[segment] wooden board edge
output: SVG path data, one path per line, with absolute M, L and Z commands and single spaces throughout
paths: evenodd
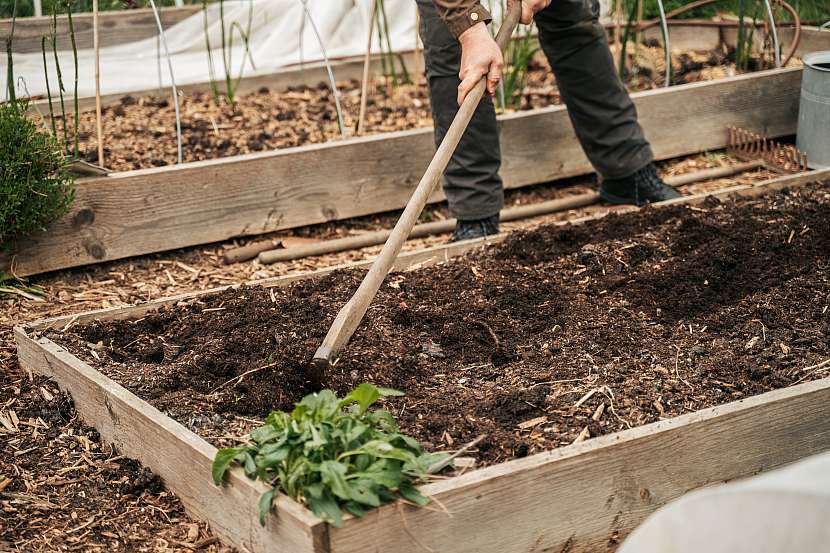
M 421 488 L 447 511 L 415 509 L 396 504 L 381 507 L 378 513 L 364 519 L 347 518 L 342 528 L 330 529 L 332 553 L 357 553 L 370 545 L 369 530 L 380 551 L 398 551 L 411 547 L 435 548 L 438 542 L 452 551 L 502 552 L 506 534 L 516 550 L 543 550 L 592 551 L 599 546 L 609 545 L 609 538 L 624 536 L 654 510 L 693 489 L 770 470 L 814 454 L 830 450 L 830 419 L 823 415 L 830 397 L 830 377 L 687 414 L 487 468 Z M 496 530 L 482 518 L 500 516 L 491 523 L 500 525 Z
M 251 481 L 238 468 L 230 474 L 228 485 L 217 487 L 211 481 L 210 466 L 217 449 L 202 438 L 47 338 L 31 336 L 26 327 L 16 326 L 14 332 L 20 367 L 53 378 L 62 390 L 69 393 L 81 418 L 96 428 L 104 440 L 114 444 L 120 453 L 136 459 L 162 477 L 167 487 L 177 495 L 188 512 L 209 523 L 215 532 L 230 543 L 245 546 L 266 546 L 269 551 L 324 553 L 328 548 L 328 527 L 303 506 L 286 496 L 280 496 L 276 501 L 275 516 L 270 517 L 264 529 L 258 526 L 257 505 L 259 497 L 268 488 L 264 483 Z M 224 514 L 230 514 L 237 519 L 237 524 L 225 521 Z M 194 466 L 200 469 L 195 475 L 190 474 Z M 130 421 L 122 425 L 121 420 Z
M 194 170 L 214 168 L 218 165 L 230 166 L 251 161 L 300 155 L 307 153 L 324 151 L 334 148 L 354 146 L 369 147 L 384 141 L 423 135 L 432 137 L 433 127 L 423 127 L 362 136 L 354 136 L 325 142 L 259 152 L 255 152 L 226 157 L 187 162 L 180 164 L 145 168 L 126 171 L 112 172 L 103 177 L 83 179 L 79 184 L 86 186 L 97 186 L 110 187 L 118 184 L 116 180 L 146 175 L 171 174 Z M 755 82 L 803 71 L 801 67 L 773 69 L 708 81 L 703 81 L 630 93 L 633 99 L 669 96 L 695 90 L 727 87 L 735 83 L 748 81 Z M 563 104 L 529 110 L 507 113 L 499 115 L 499 123 L 530 121 L 556 112 L 564 112 L 568 110 Z
M 297 281 L 321 277 L 342 270 L 351 270 L 367 268 L 374 262 L 374 257 L 361 261 L 342 264 L 315 270 L 256 280 L 175 295 L 132 306 L 92 310 L 72 315 L 41 319 L 26 324 L 23 328 L 34 330 L 61 329 L 67 326 L 98 319 L 109 320 L 132 318 L 173 304 L 243 286 L 282 287 Z M 711 197 L 722 199 L 734 196 L 751 196 L 791 187 L 798 187 L 824 180 L 830 180 L 830 170 L 816 170 L 792 175 L 785 175 L 754 184 L 740 185 L 713 191 L 687 196 L 659 204 L 655 204 L 650 208 L 659 208 L 672 205 L 700 203 Z M 419 269 L 446 262 L 474 250 L 501 243 L 510 236 L 511 232 L 504 232 L 497 235 L 446 244 L 441 244 L 427 248 L 401 253 L 392 270 L 399 272 Z M 612 213 L 622 213 L 636 211 L 636 207 L 611 208 L 593 215 L 549 223 L 558 226 L 583 223 L 600 219 Z
M 561 447 L 521 459 L 517 459 L 469 472 L 463 475 L 420 487 L 424 493 L 439 499 L 444 494 L 464 489 L 490 479 L 507 478 L 573 457 L 583 456 L 601 449 L 622 447 L 631 442 L 648 439 L 661 433 L 681 430 L 686 426 L 706 423 L 717 418 L 730 416 L 775 403 L 786 402 L 793 398 L 819 392 L 830 392 L 830 377 L 773 390 L 743 399 L 677 416 L 649 424 L 594 438 L 581 443 Z

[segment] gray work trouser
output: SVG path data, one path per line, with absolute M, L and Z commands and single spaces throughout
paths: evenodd
M 604 29 L 598 21 L 599 0 L 553 0 L 550 6 L 535 16 L 540 44 L 552 67 L 561 96 L 567 106 L 570 118 L 585 153 L 598 173 L 606 178 L 619 178 L 629 176 L 653 160 L 651 149 L 638 122 L 635 107 L 616 72 Z M 492 100 L 487 98 L 481 102 L 444 175 L 444 189 L 453 216 L 467 220 L 488 217 L 499 212 L 503 206 L 503 189 L 499 171 L 501 162 L 498 129 Z M 459 43 L 439 16 L 431 0 L 417 0 L 420 16 L 420 34 L 424 47 L 426 70 L 435 128 L 435 142 L 439 145 L 458 110 L 457 97 L 461 51 Z

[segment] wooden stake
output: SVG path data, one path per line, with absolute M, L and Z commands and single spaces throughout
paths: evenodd
M 622 0 L 615 0 L 614 16 L 613 16 L 615 24 L 613 33 L 614 43 L 616 49 L 618 53 L 620 52 L 622 47 L 621 28 L 623 23 L 622 8 Z M 614 56 L 615 60 L 619 58 L 619 56 Z
M 100 85 L 100 50 L 98 20 L 98 0 L 93 0 L 93 39 L 95 54 L 95 90 L 96 112 L 97 146 L 98 144 L 98 159 L 97 164 L 102 167 L 105 167 L 103 141 L 102 116 Z
M 374 24 L 377 8 L 377 0 L 372 2 L 372 9 L 370 14 L 367 37 L 367 42 L 366 51 L 364 59 L 360 107 L 356 135 L 361 135 L 363 131 L 365 115 L 367 103 L 367 97 L 369 78 L 369 72 L 371 61 L 371 53 Z

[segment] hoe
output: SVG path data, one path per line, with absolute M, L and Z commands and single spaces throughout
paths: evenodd
M 360 324 L 377 292 L 393 266 L 404 244 L 441 177 L 485 92 L 486 75 L 466 97 L 428 167 L 381 251 L 355 293 L 339 312 L 321 345 L 317 350 L 309 368 L 309 377 L 314 385 L 319 386 L 324 376 Z M 521 1 L 512 0 L 496 39 L 499 46 L 504 52 L 521 17 Z

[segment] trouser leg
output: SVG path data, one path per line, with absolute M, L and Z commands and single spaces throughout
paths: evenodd
M 616 72 L 604 28 L 598 23 L 599 5 L 597 0 L 554 0 L 549 7 L 538 13 L 535 19 L 539 32 L 540 43 L 554 72 L 560 93 L 567 106 L 574 129 L 585 153 L 598 173 L 606 178 L 619 178 L 629 176 L 654 160 L 651 148 L 638 122 L 636 109 Z
M 453 156 L 444 174 L 443 185 L 452 215 L 463 220 L 481 219 L 497 214 L 503 207 L 503 189 L 499 171 L 501 162 L 499 138 L 494 105 L 490 98 L 485 98 L 478 107 Z M 436 147 L 442 141 L 458 110 L 457 99 L 458 77 L 461 55 L 460 45 L 438 14 L 431 0 L 417 0 L 420 16 L 420 34 L 424 47 L 426 73 L 434 123 Z

